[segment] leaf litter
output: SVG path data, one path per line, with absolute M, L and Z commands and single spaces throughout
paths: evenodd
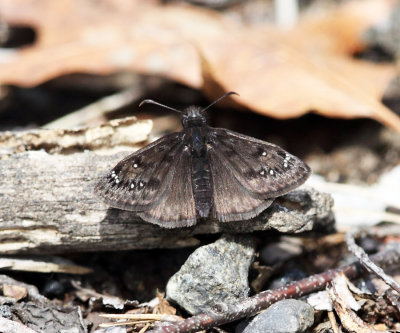
M 61 0 L 56 4 L 50 0 L 25 2 L 20 0 L 0 2 L 0 12 L 7 23 L 31 25 L 39 35 L 35 44 L 17 51 L 7 62 L 0 64 L 0 83 L 27 86 L 34 86 L 61 75 L 78 72 L 104 74 L 127 70 L 149 75 L 159 75 L 204 91 L 211 98 L 219 97 L 220 91 L 234 90 L 240 92 L 241 98 L 235 100 L 237 107 L 241 106 L 262 114 L 282 119 L 296 117 L 311 111 L 330 117 L 352 118 L 357 117 L 372 118 L 400 132 L 400 119 L 380 102 L 388 83 L 397 75 L 394 65 L 372 63 L 353 58 L 353 52 L 362 49 L 361 33 L 368 27 L 379 22 L 389 15 L 393 2 L 380 0 L 354 1 L 344 4 L 336 10 L 307 16 L 291 31 L 282 31 L 268 24 L 246 25 L 227 19 L 210 10 L 190 6 L 174 5 L 161 6 L 153 2 L 122 0 L 105 0 L 99 3 L 82 0 L 72 2 Z

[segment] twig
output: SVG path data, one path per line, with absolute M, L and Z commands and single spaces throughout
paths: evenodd
M 374 263 L 373 263 L 365 252 L 361 247 L 357 245 L 354 238 L 360 235 L 360 231 L 356 231 L 354 232 L 350 232 L 346 234 L 346 241 L 348 248 L 360 261 L 363 266 L 369 271 L 375 274 L 378 278 L 382 279 L 385 283 L 395 290 L 400 294 L 400 286 L 394 279 L 389 276 L 379 267 Z
M 158 333 L 183 333 L 194 332 L 207 329 L 240 319 L 244 317 L 253 315 L 258 312 L 269 307 L 272 304 L 282 299 L 299 297 L 309 293 L 318 291 L 325 288 L 337 273 L 342 272 L 349 278 L 353 279 L 361 276 L 365 271 L 362 266 L 357 262 L 345 266 L 319 274 L 311 276 L 278 289 L 265 291 L 231 306 L 226 310 L 218 310 L 194 316 L 176 323 L 162 323 L 147 332 Z M 371 259 L 380 266 L 391 266 L 400 263 L 400 244 L 399 246 L 383 251 L 371 256 Z
M 87 124 L 103 115 L 119 109 L 133 103 L 140 95 L 140 93 L 136 87 L 123 90 L 109 96 L 104 97 L 86 106 L 67 115 L 45 125 L 44 127 L 49 129 L 64 128 L 71 128 L 77 126 L 82 126 Z
M 165 321 L 169 321 L 174 322 L 182 319 L 179 316 L 163 314 L 155 314 L 149 313 L 145 314 L 127 313 L 125 314 L 101 314 L 98 316 L 111 319 L 127 319 L 139 321 L 152 320 Z
M 99 326 L 104 328 L 116 326 L 132 325 L 137 324 L 145 324 L 144 328 L 148 328 L 153 321 L 165 321 L 172 322 L 182 320 L 182 318 L 178 316 L 173 315 L 161 314 L 145 314 L 128 313 L 124 314 L 100 314 L 99 316 L 106 318 L 113 319 L 123 320 L 124 321 L 117 322 L 101 323 Z
M 143 333 L 150 327 L 150 323 L 147 323 L 139 332 L 139 333 Z

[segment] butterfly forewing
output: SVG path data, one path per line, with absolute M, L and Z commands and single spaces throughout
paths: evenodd
M 170 167 L 172 176 L 170 180 L 168 181 L 169 185 L 166 191 L 162 194 L 161 198 L 148 209 L 138 214 L 140 217 L 149 222 L 157 224 L 167 228 L 172 228 L 186 226 L 190 226 L 196 223 L 196 210 L 194 197 L 192 189 L 191 164 L 192 157 L 188 149 L 184 148 L 176 157 L 176 159 L 172 162 Z
M 209 145 L 222 159 L 221 164 L 226 165 L 233 177 L 248 191 L 258 198 L 274 198 L 290 191 L 304 183 L 310 174 L 310 168 L 302 161 L 298 158 L 290 154 L 276 145 L 224 129 L 210 129 Z
M 133 211 L 140 211 L 147 209 L 155 204 L 161 199 L 162 195 L 167 189 L 175 172 L 171 166 L 184 147 L 180 138 L 180 133 L 173 133 L 163 137 L 149 145 L 130 155 L 121 161 L 104 177 L 99 182 L 96 186 L 95 192 L 102 197 L 107 204 L 113 207 Z

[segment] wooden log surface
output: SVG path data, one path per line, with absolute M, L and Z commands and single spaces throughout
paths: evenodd
M 35 253 L 40 254 L 57 253 L 71 251 L 100 251 L 154 248 L 162 247 L 166 248 L 196 245 L 198 241 L 194 235 L 227 232 L 239 233 L 273 229 L 289 233 L 301 232 L 333 223 L 332 200 L 329 195 L 320 193 L 311 189 L 297 190 L 275 201 L 270 208 L 253 220 L 224 223 L 212 220 L 200 221 L 195 226 L 188 228 L 166 229 L 143 221 L 133 213 L 110 208 L 94 195 L 93 188 L 97 179 L 130 152 L 120 153 L 105 156 L 89 151 L 70 153 L 49 153 L 43 150 L 31 151 L 0 154 L 0 253 L 5 254 Z

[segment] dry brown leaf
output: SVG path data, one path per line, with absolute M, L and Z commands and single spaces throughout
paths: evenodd
M 0 64 L 0 83 L 9 83 L 24 86 L 33 86 L 58 76 L 75 72 L 106 74 L 129 69 L 142 73 L 158 74 L 197 87 L 201 86 L 200 70 L 195 49 L 184 37 L 181 30 L 191 30 L 191 27 L 182 26 L 195 17 L 203 18 L 194 26 L 200 29 L 202 24 L 213 20 L 207 14 L 199 14 L 194 11 L 161 6 L 155 6 L 151 1 L 127 0 L 104 0 L 95 2 L 84 0 L 71 1 L 67 0 L 32 0 L 28 2 L 24 0 L 6 0 L 0 2 L 0 16 L 10 24 L 24 24 L 33 26 L 37 32 L 38 40 L 34 45 L 21 50 L 9 62 Z
M 327 289 L 330 298 L 333 304 L 335 311 L 340 319 L 341 323 L 346 330 L 350 332 L 359 333 L 375 333 L 384 332 L 388 333 L 389 331 L 385 329 L 381 330 L 376 329 L 375 327 L 363 321 L 352 308 L 354 307 L 348 302 L 357 304 L 355 299 L 351 300 L 352 296 L 350 291 L 347 286 L 348 281 L 346 277 L 343 273 L 339 273 L 333 280 L 331 284 Z
M 368 26 L 388 16 L 391 6 L 391 0 L 367 0 L 350 2 L 336 10 L 305 18 L 294 31 L 284 32 L 270 26 L 262 25 L 247 27 L 222 18 L 214 12 L 199 8 L 155 5 L 151 2 L 128 0 L 105 0 L 95 3 L 90 1 L 48 0 L 10 0 L 0 2 L 0 14 L 7 22 L 31 24 L 37 29 L 39 38 L 36 44 L 18 52 L 7 64 L 0 64 L 0 83 L 10 83 L 27 86 L 35 85 L 60 75 L 76 72 L 85 72 L 103 74 L 129 69 L 141 73 L 163 76 L 203 90 L 213 97 L 226 90 L 235 90 L 242 96 L 235 101 L 254 111 L 277 118 L 297 117 L 311 110 L 329 117 L 371 117 L 400 132 L 400 119 L 379 101 L 388 83 L 395 74 L 394 68 L 389 65 L 375 64 L 353 59 L 349 54 L 361 48 L 359 35 Z
M 156 313 L 171 315 L 175 315 L 176 313 L 176 309 L 170 305 L 168 301 L 164 298 L 164 294 L 160 293 L 157 289 L 157 296 L 159 303 L 154 310 L 155 310 L 155 314 Z
M 299 116 L 311 110 L 324 116 L 345 118 L 364 117 L 373 118 L 400 132 L 400 120 L 394 113 L 380 102 L 385 89 L 396 73 L 392 65 L 372 63 L 351 58 L 349 53 L 362 49 L 359 37 L 361 27 L 365 28 L 378 19 L 388 15 L 389 2 L 366 1 L 362 3 L 355 1 L 319 20 L 314 18 L 311 22 L 304 21 L 293 31 L 285 34 L 272 28 L 265 28 L 263 32 L 251 33 L 243 29 L 233 37 L 227 37 L 216 47 L 212 49 L 203 46 L 203 76 L 208 83 L 205 87 L 214 98 L 222 91 L 231 90 L 240 92 L 241 98 L 233 97 L 237 102 L 263 114 L 283 119 Z M 348 34 L 344 37 L 341 29 L 335 35 L 332 29 L 341 27 L 334 25 L 339 21 Z M 235 50 L 232 56 L 227 56 L 227 50 Z M 358 4 L 358 11 L 354 10 L 354 4 Z M 352 18 L 357 25 L 353 25 Z

